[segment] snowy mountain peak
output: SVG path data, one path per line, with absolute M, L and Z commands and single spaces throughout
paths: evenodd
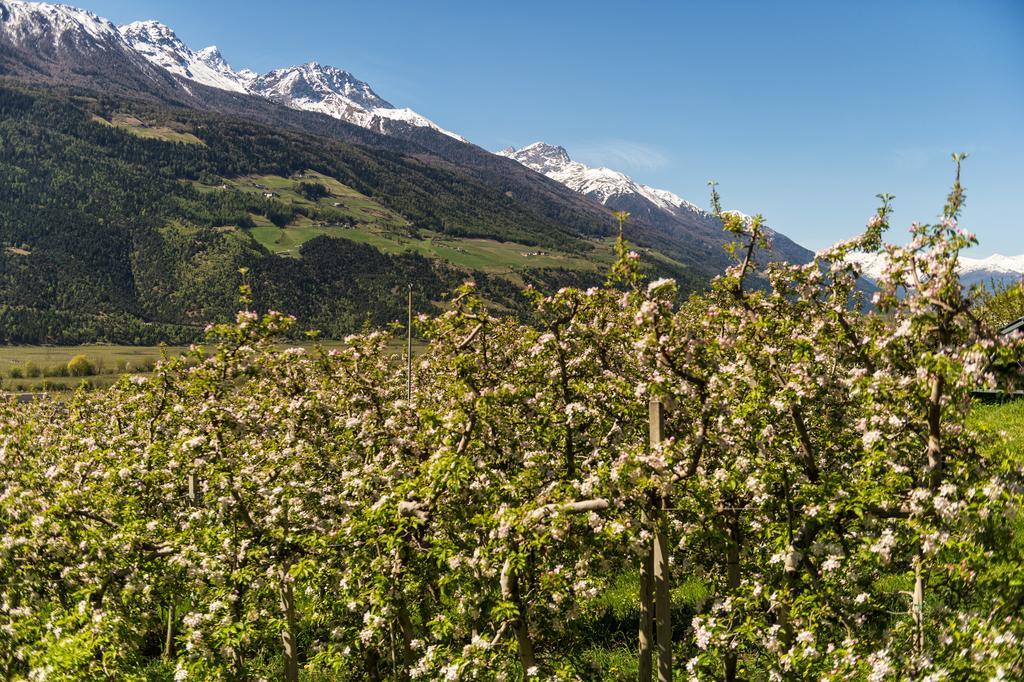
M 595 168 L 572 160 L 564 148 L 543 142 L 536 142 L 519 149 L 509 148 L 496 153 L 512 159 L 565 185 L 576 191 L 596 199 L 605 205 L 612 199 L 633 195 L 640 197 L 660 209 L 672 212 L 681 211 L 707 217 L 707 213 L 671 192 L 647 186 L 636 182 L 624 173 L 603 167 Z
M 1024 278 L 1024 255 L 1008 256 L 995 254 L 984 258 L 976 258 L 960 255 L 959 260 L 959 272 L 961 281 L 968 286 L 979 283 L 987 285 L 993 282 L 1003 285 L 1015 283 Z M 865 277 L 876 280 L 884 274 L 889 264 L 888 253 L 873 253 L 853 252 L 848 255 L 846 260 L 858 266 Z
M 259 93 L 272 99 L 300 100 L 314 102 L 338 98 L 345 99 L 341 106 L 349 105 L 368 111 L 378 108 L 393 109 L 392 105 L 376 94 L 368 84 L 354 77 L 351 73 L 335 67 L 322 65 L 315 60 L 302 65 L 277 69 L 257 79 L 251 87 Z
M 223 57 L 218 47 L 214 46 L 209 46 L 200 50 L 196 53 L 197 58 L 211 66 L 215 66 L 226 69 L 230 69 Z
M 134 22 L 119 27 L 119 31 L 130 42 L 146 42 L 152 44 L 159 44 L 182 48 L 184 46 L 173 31 L 167 26 L 155 20 L 147 20 Z
M 565 168 L 572 160 L 564 147 L 552 145 L 539 141 L 526 146 L 517 151 L 513 148 L 506 149 L 501 153 L 517 160 L 521 163 L 530 167 L 545 168 L 541 172 L 546 174 L 549 170 L 553 171 Z
M 376 94 L 368 84 L 360 80 L 348 71 L 313 61 L 302 65 L 278 69 L 252 80 L 248 85 L 250 92 L 297 109 L 318 112 L 387 134 L 395 123 L 432 129 L 464 142 L 463 137 L 442 128 L 423 116 L 408 108 L 397 108 Z
M 63 46 L 72 46 L 77 48 L 105 50 L 123 43 L 116 27 L 110 22 L 88 11 L 63 5 L 24 2 L 20 0 L 2 0 L 0 4 L 0 33 L 5 34 L 14 44 L 56 52 Z
M 250 70 L 234 71 L 215 45 L 194 52 L 167 26 L 155 20 L 138 21 L 118 27 L 90 12 L 63 5 L 26 2 L 22 0 L 0 0 L 0 39 L 32 52 L 45 60 L 66 59 L 73 64 L 98 51 L 129 61 L 149 72 L 154 66 L 178 77 L 180 86 L 191 92 L 183 79 L 218 89 L 270 99 L 291 108 L 321 113 L 383 133 L 407 132 L 411 128 L 428 128 L 462 141 L 462 137 L 444 129 L 411 109 L 396 107 L 376 94 L 370 86 L 345 70 L 313 61 L 301 65 L 274 70 L 262 76 Z
M 136 22 L 119 27 L 119 31 L 129 45 L 153 64 L 181 77 L 215 88 L 237 92 L 246 92 L 246 79 L 235 73 L 225 61 L 216 47 L 212 46 L 196 52 L 187 47 L 169 27 L 156 21 L 149 20 Z

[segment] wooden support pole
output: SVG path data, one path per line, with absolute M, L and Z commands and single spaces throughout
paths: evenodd
M 412 398 L 412 324 L 413 320 L 412 311 L 412 285 L 408 284 L 407 314 L 407 400 L 411 402 Z
M 651 682 L 653 670 L 652 665 L 653 629 L 653 584 L 654 548 L 653 543 L 646 550 L 640 564 L 640 605 L 639 628 L 639 682 Z
M 163 650 L 163 658 L 166 660 L 172 660 L 174 657 L 174 645 L 176 618 L 176 608 L 173 602 L 168 606 L 165 634 L 165 638 Z
M 665 511 L 669 503 L 667 491 L 661 496 L 659 507 L 655 513 L 655 530 L 653 546 L 653 578 L 655 602 L 654 617 L 658 656 L 657 660 L 658 682 L 672 682 L 672 640 L 670 594 L 669 552 L 667 534 L 667 523 Z M 649 425 L 650 445 L 652 449 L 660 445 L 663 439 L 665 419 L 665 408 L 660 400 L 651 400 L 649 404 Z
M 919 665 L 924 655 L 924 623 L 923 619 L 924 603 L 924 584 L 922 570 L 922 554 L 920 550 L 914 560 L 915 579 L 915 583 L 913 595 L 912 612 L 912 616 L 915 627 L 914 648 L 914 653 L 918 660 L 915 665 Z
M 191 472 L 188 476 L 188 498 L 190 503 L 194 506 L 201 506 L 202 496 L 200 481 L 197 473 Z
M 738 589 L 740 584 L 739 543 L 739 527 L 738 520 L 734 518 L 730 523 L 727 559 L 727 582 L 729 595 L 734 595 Z M 725 655 L 725 682 L 735 682 L 737 673 L 737 656 L 734 649 L 728 649 Z
M 292 581 L 289 571 L 289 566 L 287 562 L 281 569 L 278 577 L 280 605 L 284 619 L 284 623 L 280 635 L 284 662 L 283 679 L 287 682 L 298 682 L 299 678 L 298 653 L 296 640 L 297 628 L 297 616 Z

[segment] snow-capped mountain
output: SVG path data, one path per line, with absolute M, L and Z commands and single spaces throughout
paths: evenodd
M 612 209 L 629 211 L 633 216 L 641 216 L 666 230 L 683 230 L 690 233 L 695 239 L 720 244 L 726 241 L 719 218 L 667 190 L 651 187 L 638 182 L 620 171 L 602 167 L 595 168 L 571 159 L 565 148 L 541 142 L 536 142 L 518 150 L 511 147 L 496 153 L 514 160 Z M 777 232 L 770 231 L 773 238 L 773 256 L 798 263 L 809 262 L 814 255 Z M 713 250 L 716 256 L 721 249 L 715 245 Z
M 297 109 L 322 113 L 385 133 L 389 132 L 389 121 L 395 121 L 418 127 L 427 127 L 450 136 L 461 141 L 465 141 L 461 136 L 444 129 L 411 109 L 396 107 L 377 95 L 368 84 L 358 79 L 347 71 L 315 62 L 310 62 L 303 65 L 277 69 L 255 79 L 248 86 L 249 92 Z
M 211 46 L 195 52 L 188 48 L 168 26 L 155 21 L 140 21 L 119 27 L 119 31 L 131 47 L 140 53 L 154 64 L 178 76 L 219 89 L 243 93 L 248 92 L 247 85 L 257 76 L 251 72 L 234 72 L 222 57 L 217 47 Z
M 606 205 L 618 198 L 630 196 L 640 196 L 662 210 L 674 212 L 682 211 L 707 219 L 710 214 L 669 191 L 658 189 L 638 183 L 624 173 L 603 167 L 593 168 L 572 159 L 563 147 L 539 141 L 517 150 L 511 147 L 497 152 L 553 179 L 580 193 L 595 199 Z
M 91 12 L 64 5 L 26 2 L 19 0 L 0 0 L 0 72 L 6 77 L 18 77 L 32 81 L 42 80 L 66 86 L 87 86 L 100 81 L 108 90 L 151 93 L 161 98 L 172 99 L 176 93 L 184 93 L 182 83 L 166 71 L 155 66 L 127 42 L 115 25 Z
M 55 53 L 63 47 L 94 49 L 109 49 L 123 43 L 120 33 L 112 23 L 88 11 L 61 5 L 23 2 L 19 0 L 5 0 L 0 3 L 0 26 L 7 37 L 16 46 Z
M 976 284 L 990 284 L 1005 285 L 1019 282 L 1024 276 L 1024 255 L 1010 257 L 997 254 L 984 258 L 974 258 L 960 255 L 959 262 L 960 278 L 964 285 L 969 286 Z M 866 253 L 856 252 L 848 255 L 847 260 L 860 266 L 862 274 L 868 279 L 876 280 L 883 274 L 888 263 L 888 256 L 884 253 Z
M 215 45 L 194 52 L 176 36 L 172 29 L 156 21 L 141 21 L 119 27 L 120 33 L 131 47 L 153 64 L 181 78 L 222 90 L 259 96 L 295 109 L 322 113 L 382 133 L 394 132 L 395 124 L 430 128 L 462 141 L 466 140 L 410 109 L 396 107 L 377 95 L 369 85 L 344 70 L 314 62 L 274 70 L 261 76 L 249 70 L 233 71 Z

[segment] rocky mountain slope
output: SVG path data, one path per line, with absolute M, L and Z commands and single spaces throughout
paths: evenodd
M 258 76 L 253 72 L 246 70 L 235 73 L 227 63 L 216 46 L 211 46 L 195 52 L 186 46 L 169 27 L 155 21 L 140 21 L 119 27 L 119 31 L 129 45 L 155 65 L 183 78 L 219 89 L 243 93 L 249 92 L 248 87 Z

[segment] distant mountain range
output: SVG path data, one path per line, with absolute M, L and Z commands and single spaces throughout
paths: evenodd
M 960 280 L 968 287 L 977 284 L 1003 286 L 1019 283 L 1024 277 L 1024 255 L 1009 257 L 996 254 L 982 259 L 965 256 L 960 256 L 959 261 Z M 889 261 L 885 253 L 876 254 L 854 253 L 849 255 L 848 260 L 858 264 L 862 269 L 862 274 L 869 279 L 876 280 L 882 275 Z
M 315 62 L 277 69 L 260 76 L 249 70 L 233 71 L 215 46 L 194 52 L 183 43 L 170 28 L 156 21 L 143 21 L 118 28 L 130 45 L 153 63 L 183 78 L 215 88 L 259 96 L 295 109 L 322 113 L 385 134 L 395 132 L 392 127 L 397 123 L 435 130 L 460 141 L 467 141 L 411 109 L 396 107 L 379 96 L 370 86 L 347 71 Z M 564 148 L 538 142 L 518 150 L 510 148 L 496 153 L 514 160 L 612 209 L 629 211 L 634 219 L 644 218 L 659 228 L 701 232 L 710 259 L 722 262 L 721 245 L 724 241 L 720 220 L 671 192 L 640 184 L 620 172 L 605 168 L 591 168 L 571 160 Z M 774 240 L 772 258 L 805 263 L 812 254 L 784 236 L 773 233 Z
M 87 314 L 97 337 L 115 312 L 136 324 L 180 324 L 223 312 L 188 307 L 207 291 L 187 295 L 155 277 L 164 265 L 139 272 L 142 263 L 175 261 L 182 270 L 209 269 L 221 292 L 240 263 L 264 274 L 263 290 L 285 298 L 313 323 L 326 326 L 337 297 L 347 308 L 334 333 L 356 323 L 360 314 L 388 315 L 387 283 L 400 272 L 393 254 L 418 254 L 415 276 L 435 302 L 446 284 L 468 275 L 491 281 L 490 290 L 502 306 L 515 309 L 514 292 L 525 283 L 548 287 L 599 282 L 618 225 L 611 211 L 629 211 L 627 235 L 654 274 L 678 278 L 684 291 L 699 290 L 731 262 L 722 246 L 731 240 L 718 217 L 671 192 L 644 185 L 613 169 L 590 167 L 572 160 L 564 148 L 540 143 L 492 154 L 412 109 L 394 105 L 348 71 L 316 62 L 279 68 L 264 74 L 234 69 L 215 46 L 193 51 L 167 26 L 151 20 L 118 26 L 87 11 L 61 5 L 0 0 L 0 130 L 5 142 L 29 153 L 22 161 L 0 157 L 0 219 L 0 310 L 32 298 L 31 319 Z M 397 270 L 374 273 L 373 293 L 340 293 L 331 277 L 346 277 L 344 268 L 303 269 L 318 259 L 338 260 L 338 243 L 356 240 L 368 254 L 358 262 Z M 772 249 L 760 257 L 806 263 L 814 254 L 774 231 Z M 310 201 L 295 192 L 304 177 L 324 178 L 329 196 Z M 58 210 L 51 197 L 69 194 L 64 174 L 74 171 L 75 208 Z M 169 241 L 166 230 L 206 229 L 199 241 Z M 110 195 L 113 187 L 124 210 L 117 214 L 96 197 Z M 259 185 L 267 205 L 254 203 L 249 193 Z M 497 247 L 462 240 L 491 240 L 504 255 L 488 261 Z M 51 332 L 39 331 L 38 340 L 54 339 Z M 24 183 L 26 163 L 34 175 Z

